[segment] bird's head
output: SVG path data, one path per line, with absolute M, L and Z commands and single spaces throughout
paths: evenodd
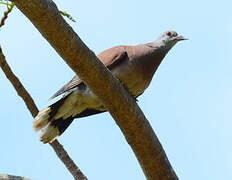
M 177 34 L 177 32 L 173 31 L 167 31 L 161 35 L 156 41 L 157 46 L 164 50 L 167 53 L 178 41 L 187 40 L 187 38 L 185 38 L 182 36 Z

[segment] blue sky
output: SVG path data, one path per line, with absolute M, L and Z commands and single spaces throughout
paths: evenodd
M 149 88 L 139 99 L 139 104 L 154 129 L 162 144 L 172 165 L 180 179 L 208 179 L 212 180 L 225 179 L 232 179 L 232 143 L 232 121 L 232 85 L 231 81 L 232 73 L 231 69 L 232 63 L 232 33 L 231 10 L 232 4 L 230 0 L 214 1 L 186 1 L 182 0 L 172 1 L 141 1 L 133 0 L 123 1 L 102 0 L 98 1 L 56 1 L 59 8 L 68 12 L 76 19 L 78 23 L 73 23 L 67 20 L 85 43 L 97 54 L 106 49 L 116 45 L 133 45 L 153 41 L 163 32 L 167 30 L 175 30 L 180 34 L 189 38 L 189 41 L 180 42 L 170 51 L 156 73 Z M 39 142 L 39 134 L 32 129 L 33 120 L 23 102 L 0 70 L 0 117 L 1 123 L 0 139 L 1 143 L 0 154 L 0 172 L 25 176 L 36 180 L 43 179 L 73 179 L 50 147 Z M 32 96 L 40 109 L 44 108 L 51 103 L 48 98 L 75 75 L 26 18 L 15 8 L 0 31 L 0 43 L 10 65 Z M 76 120 L 71 126 L 59 139 L 73 159 L 89 179 L 109 179 L 113 180 L 124 179 L 146 179 L 133 153 L 119 129 L 109 114 L 103 114 Z M 3 6 L 1 10 L 3 14 Z

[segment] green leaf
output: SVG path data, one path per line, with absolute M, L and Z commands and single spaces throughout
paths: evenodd
M 66 17 L 71 20 L 71 21 L 76 22 L 75 20 L 71 15 L 64 11 L 59 11 L 61 15 L 62 15 Z

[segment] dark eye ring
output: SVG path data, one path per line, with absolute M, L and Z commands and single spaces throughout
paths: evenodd
M 166 33 L 167 36 L 171 36 L 173 34 L 169 31 L 167 32 Z

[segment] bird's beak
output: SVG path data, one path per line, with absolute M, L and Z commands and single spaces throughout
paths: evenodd
M 180 35 L 175 38 L 179 41 L 183 40 L 187 40 L 189 39 L 184 37 Z

